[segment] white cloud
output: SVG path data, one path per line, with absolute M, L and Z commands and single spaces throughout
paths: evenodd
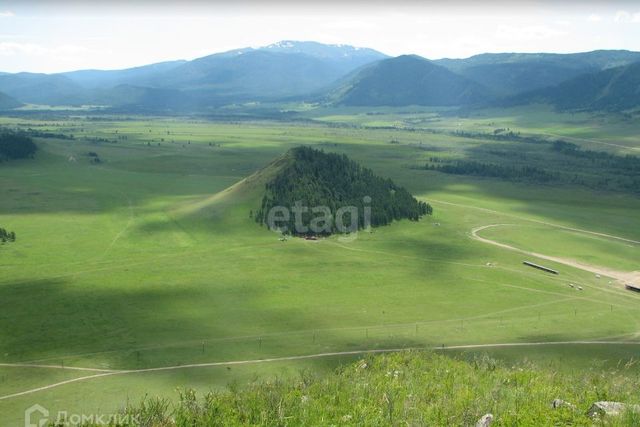
M 510 40 L 526 41 L 547 39 L 568 34 L 567 32 L 549 27 L 548 26 L 538 25 L 518 27 L 509 25 L 502 25 L 497 28 L 496 34 L 498 37 Z
M 46 47 L 38 44 L 30 43 L 4 42 L 0 42 L 0 56 L 26 55 L 33 56 L 69 56 L 78 55 L 89 51 L 86 47 L 71 45 L 63 45 L 52 47 Z
M 592 14 L 587 17 L 587 21 L 592 22 L 600 22 L 602 21 L 602 17 L 600 15 L 596 14 Z
M 15 15 L 12 11 L 6 10 L 4 11 L 0 11 L 0 18 L 11 17 L 15 16 Z
M 615 22 L 630 22 L 632 18 L 631 14 L 626 11 L 620 10 L 616 12 L 614 19 Z
M 640 23 L 640 12 L 633 13 L 633 14 L 623 10 L 620 10 L 615 13 L 614 21 L 618 23 Z
M 39 45 L 27 43 L 3 42 L 0 45 L 0 55 L 4 56 L 8 56 L 20 54 L 37 54 L 43 52 L 43 48 Z

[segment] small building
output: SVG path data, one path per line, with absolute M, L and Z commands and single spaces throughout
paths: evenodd
M 546 272 L 554 274 L 559 274 L 559 272 L 550 268 L 537 264 L 533 263 L 529 261 L 523 261 L 523 264 L 534 268 L 539 269 Z
M 630 284 L 626 284 L 625 287 L 626 289 L 631 291 L 640 293 L 640 286 L 638 286 Z

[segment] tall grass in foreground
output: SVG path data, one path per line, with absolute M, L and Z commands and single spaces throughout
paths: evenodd
M 589 417 L 586 412 L 594 401 L 611 400 L 629 403 L 640 403 L 640 380 L 638 374 L 624 368 L 606 373 L 598 370 L 587 370 L 583 372 L 561 373 L 531 365 L 505 366 L 488 357 L 463 360 L 424 352 L 404 352 L 394 354 L 372 356 L 340 368 L 333 375 L 318 377 L 302 372 L 297 379 L 259 381 L 240 387 L 232 385 L 228 391 L 212 392 L 200 397 L 190 390 L 179 391 L 180 401 L 174 404 L 166 400 L 147 398 L 138 405 L 127 409 L 127 413 L 137 416 L 140 426 L 202 426 L 265 425 L 272 426 L 305 425 L 323 426 L 331 425 L 377 426 L 398 425 L 459 426 L 474 425 L 483 414 L 491 413 L 496 417 L 492 426 L 596 425 L 619 426 L 640 426 L 640 415 L 629 412 L 618 416 Z M 551 404 L 557 397 L 575 406 L 552 409 Z

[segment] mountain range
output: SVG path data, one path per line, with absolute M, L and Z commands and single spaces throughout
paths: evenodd
M 371 49 L 339 45 L 326 45 L 314 42 L 283 41 L 266 47 L 239 49 L 198 58 L 191 61 L 171 61 L 122 70 L 84 70 L 49 75 L 30 73 L 0 74 L 0 91 L 25 103 L 56 105 L 83 104 L 95 104 L 150 108 L 155 106 L 155 100 L 165 97 L 160 109 L 201 108 L 242 101 L 279 99 L 303 95 L 319 90 L 359 67 L 387 56 Z
M 283 41 L 265 47 L 236 49 L 191 60 L 170 61 L 121 70 L 83 70 L 53 74 L 27 73 L 0 73 L 0 110 L 16 108 L 23 104 L 68 105 L 100 105 L 135 111 L 170 111 L 181 112 L 202 111 L 228 104 L 258 101 L 307 100 L 331 104 L 358 106 L 404 106 L 408 105 L 459 106 L 509 105 L 543 102 L 561 109 L 581 109 L 626 110 L 640 107 L 640 52 L 605 50 L 572 54 L 516 53 L 483 54 L 464 59 L 441 59 L 433 61 L 414 55 L 404 55 L 393 58 L 372 49 L 340 45 L 328 45 L 315 42 Z
M 482 84 L 500 96 L 508 96 L 545 87 L 553 86 L 584 74 L 592 73 L 640 61 L 640 52 L 633 52 L 621 50 L 599 50 L 591 52 L 567 54 L 532 53 L 514 53 L 482 54 L 463 59 L 443 59 L 434 61 L 438 64 L 444 66 L 454 72 Z

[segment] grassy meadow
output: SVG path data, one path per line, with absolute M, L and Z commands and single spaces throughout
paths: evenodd
M 582 147 L 629 155 L 640 149 L 636 126 L 623 118 L 552 114 L 543 110 L 492 111 L 462 118 L 435 111 L 316 111 L 304 112 L 306 119 L 293 122 L 265 121 L 220 122 L 189 118 L 100 117 L 74 116 L 0 118 L 0 125 L 74 135 L 75 139 L 35 138 L 40 150 L 34 159 L 0 163 L 0 226 L 16 232 L 18 241 L 0 246 L 0 413 L 10 426 L 22 421 L 24 409 L 36 402 L 54 411 L 101 413 L 117 410 L 148 395 L 176 398 L 176 387 L 192 387 L 202 392 L 263 377 L 296 375 L 301 369 L 321 374 L 360 356 L 354 354 L 298 360 L 199 367 L 98 376 L 21 395 L 14 394 L 102 372 L 61 369 L 76 367 L 115 371 L 389 348 L 443 348 L 452 354 L 487 353 L 514 363 L 528 358 L 564 371 L 613 368 L 634 358 L 640 350 L 637 337 L 640 330 L 640 295 L 625 291 L 621 285 L 579 269 L 543 261 L 561 272 L 557 277 L 523 266 L 523 255 L 471 239 L 471 229 L 490 224 L 510 224 L 482 231 L 481 236 L 529 251 L 571 258 L 622 271 L 638 271 L 639 244 L 562 229 L 558 225 L 640 240 L 640 200 L 636 195 L 567 185 L 555 186 L 451 175 L 417 168 L 431 157 L 474 158 L 485 155 L 490 141 L 427 131 L 462 128 L 480 132 L 508 125 L 524 133 L 568 136 Z M 335 236 L 315 242 L 292 238 L 284 242 L 249 217 L 259 206 L 263 184 L 259 176 L 244 180 L 293 147 L 303 144 L 347 155 L 401 185 L 434 207 L 434 215 L 417 222 L 403 221 L 352 236 Z M 543 346 L 449 348 L 488 344 L 562 342 Z M 504 150 L 520 150 L 516 142 L 499 142 Z M 547 151 L 539 151 L 540 161 L 555 161 Z M 90 152 L 97 154 L 102 162 L 92 164 Z M 582 285 L 582 292 L 568 286 L 569 282 Z M 575 341 L 604 341 L 608 344 L 588 344 Z
M 601 399 L 624 400 L 636 393 L 638 377 L 625 375 L 624 369 L 602 376 L 596 370 L 584 372 L 579 377 L 526 364 L 518 368 L 504 364 L 489 357 L 479 356 L 466 361 L 427 352 L 407 352 L 364 357 L 357 362 L 345 365 L 331 374 L 319 376 L 304 371 L 297 377 L 250 383 L 245 387 L 199 394 L 189 390 L 180 392 L 180 402 L 171 402 L 166 399 L 148 398 L 141 404 L 127 409 L 127 414 L 138 417 L 140 425 L 168 426 L 285 425 L 451 425 L 472 426 L 488 412 L 493 415 L 493 426 L 533 425 L 610 426 L 634 426 L 640 422 L 640 414 L 627 410 L 617 416 L 592 417 L 588 413 L 593 402 Z M 552 410 L 550 404 L 559 397 L 566 403 Z

